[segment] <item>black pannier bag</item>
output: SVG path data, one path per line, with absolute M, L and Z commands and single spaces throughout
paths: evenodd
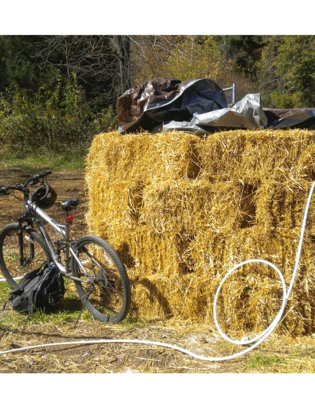
M 64 295 L 65 290 L 63 278 L 58 270 L 55 266 L 49 266 L 48 262 L 46 261 L 37 269 L 27 274 L 23 277 L 18 285 L 9 295 L 9 302 L 14 309 L 22 313 L 27 312 L 30 314 L 37 310 L 44 310 L 49 311 L 60 302 Z

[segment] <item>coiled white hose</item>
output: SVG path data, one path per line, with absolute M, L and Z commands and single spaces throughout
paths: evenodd
M 305 230 L 310 204 L 315 186 L 314 181 L 310 190 L 305 208 L 300 237 L 295 264 L 293 271 L 292 276 L 288 290 L 286 288 L 284 277 L 278 268 L 273 264 L 268 261 L 257 259 L 253 259 L 242 262 L 230 269 L 221 282 L 216 292 L 213 307 L 213 311 L 215 324 L 219 332 L 224 339 L 233 344 L 244 345 L 253 344 L 240 352 L 231 355 L 219 357 L 209 357 L 196 354 L 186 349 L 171 344 L 146 340 L 130 339 L 109 339 L 89 340 L 42 344 L 13 349 L 0 352 L 0 355 L 15 352 L 28 350 L 38 348 L 57 346 L 68 345 L 97 344 L 108 343 L 128 343 L 159 346 L 165 348 L 170 348 L 190 356 L 196 359 L 206 361 L 216 362 L 228 360 L 241 356 L 251 351 L 264 341 L 276 328 L 280 321 L 291 293 L 296 276 L 299 264 L 302 248 Z M 229 338 L 221 329 L 217 320 L 216 308 L 218 296 L 223 285 L 226 280 L 235 270 L 248 263 L 263 263 L 273 268 L 277 273 L 281 281 L 283 294 L 282 304 L 278 313 L 274 319 L 264 331 L 252 339 L 248 339 L 237 341 Z

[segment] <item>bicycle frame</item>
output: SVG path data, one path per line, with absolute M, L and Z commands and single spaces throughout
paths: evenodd
M 25 200 L 25 214 L 30 213 L 31 219 L 35 221 L 52 257 L 53 261 L 61 273 L 65 276 L 75 281 L 84 282 L 84 280 L 74 277 L 70 272 L 70 253 L 75 259 L 79 265 L 86 275 L 88 275 L 84 267 L 78 258 L 76 254 L 69 241 L 69 235 L 70 223 L 66 222 L 65 225 L 59 224 L 54 221 L 51 217 L 30 200 Z M 58 261 L 58 256 L 55 250 L 48 234 L 40 219 L 44 220 L 46 222 L 51 225 L 54 230 L 62 237 L 65 245 L 65 265 Z

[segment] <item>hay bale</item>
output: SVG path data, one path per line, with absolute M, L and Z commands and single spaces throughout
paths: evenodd
M 252 258 L 261 258 L 271 261 L 283 272 L 286 282 L 289 282 L 294 265 L 301 224 L 308 192 L 315 174 L 315 132 L 298 130 L 256 131 L 237 130 L 217 133 L 205 138 L 178 132 L 155 134 L 144 133 L 124 135 L 114 132 L 96 136 L 87 157 L 86 178 L 89 205 L 87 221 L 91 233 L 104 237 L 116 248 L 127 268 L 132 285 L 132 314 L 150 319 L 171 317 L 211 322 L 213 301 L 216 289 L 226 272 L 237 263 Z M 250 265 L 232 276 L 223 288 L 219 305 L 222 324 L 229 331 L 241 330 L 255 332 L 265 328 L 277 311 L 280 303 L 281 289 L 273 271 L 260 265 Z M 311 207 L 299 273 L 282 327 L 291 333 L 300 334 L 314 331 L 314 243 L 312 237 L 314 233 L 314 203 Z
M 312 160 L 315 143 L 315 131 L 305 131 L 297 130 L 278 130 L 246 131 L 240 130 L 216 133 L 203 140 L 198 144 L 197 149 L 202 170 L 202 175 L 212 181 L 232 180 L 255 186 L 258 186 L 268 180 L 275 180 L 281 182 L 302 177 L 308 178 L 314 175 L 314 164 Z
M 256 218 L 258 224 L 265 227 L 266 229 L 278 227 L 288 229 L 300 227 L 302 222 L 307 198 L 312 182 L 300 179 L 283 182 L 279 182 L 274 180 L 266 180 L 256 192 L 255 206 L 256 204 Z M 314 233 L 315 199 L 311 204 L 309 212 L 308 225 L 308 229 Z
M 180 180 L 163 182 L 145 188 L 143 196 L 143 205 L 140 217 L 141 221 L 150 229 L 158 233 L 165 232 L 172 232 L 179 235 L 183 230 L 185 233 L 194 234 L 201 230 L 206 230 L 210 228 L 214 230 L 224 230 L 228 228 L 234 228 L 241 217 L 240 210 L 240 206 L 238 202 L 240 195 L 238 186 L 234 186 L 232 182 L 213 184 L 209 182 L 199 181 Z M 219 195 L 218 191 L 225 192 Z
M 89 181 L 93 182 L 94 175 L 110 182 L 115 182 L 124 181 L 152 183 L 167 180 L 188 179 L 197 177 L 200 169 L 199 160 L 195 146 L 199 139 L 196 135 L 184 135 L 179 132 L 174 132 L 170 135 L 166 134 L 162 134 L 158 136 L 147 133 L 120 135 L 117 131 L 105 134 L 100 134 L 94 138 L 87 160 L 87 183 L 89 186 Z

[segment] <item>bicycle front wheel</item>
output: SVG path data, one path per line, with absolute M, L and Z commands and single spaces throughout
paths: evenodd
M 78 261 L 72 255 L 72 267 L 73 276 L 81 279 L 81 282 L 75 281 L 76 288 L 82 302 L 90 313 L 99 321 L 106 322 L 117 323 L 125 318 L 129 310 L 131 298 L 130 283 L 124 267 L 117 254 L 111 246 L 101 238 L 93 236 L 85 236 L 76 241 L 74 248 Z
M 21 266 L 20 257 L 20 250 L 18 234 L 18 223 L 12 223 L 4 227 L 0 233 L 0 268 L 3 275 L 9 284 L 14 289 L 17 285 L 19 280 L 28 273 L 36 269 L 44 262 L 50 258 L 49 251 L 44 241 L 38 233 L 29 227 L 23 228 L 23 260 Z

